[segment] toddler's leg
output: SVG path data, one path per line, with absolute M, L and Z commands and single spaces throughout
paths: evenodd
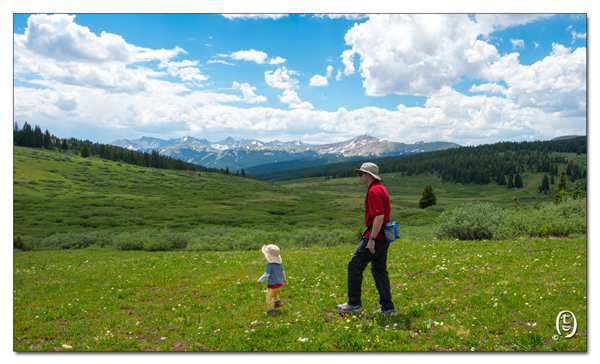
M 274 310 L 274 302 L 275 304 L 277 294 L 276 289 L 273 289 L 267 288 L 266 305 L 267 303 L 267 311 L 271 311 Z

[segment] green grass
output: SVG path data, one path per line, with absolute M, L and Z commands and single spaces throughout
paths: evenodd
M 282 249 L 281 253 L 289 284 L 283 287 L 281 297 L 284 304 L 273 317 L 265 317 L 265 285 L 256 283 L 266 264 L 260 251 L 242 252 L 151 252 L 87 249 L 14 253 L 14 273 L 13 350 L 18 351 L 177 351 L 364 351 L 587 351 L 586 238 L 473 242 L 401 239 L 391 245 L 388 262 L 393 298 L 398 314 L 390 318 L 370 314 L 378 307 L 378 295 L 369 271 L 365 271 L 363 286 L 364 313 L 341 316 L 334 307 L 346 300 L 346 264 L 355 246 Z M 554 340 L 556 315 L 563 310 L 571 310 L 578 318 L 578 333 L 574 338 Z
M 76 155 L 14 146 L 13 203 L 15 234 L 44 236 L 71 231 L 77 233 L 101 230 L 117 233 L 162 228 L 177 232 L 189 231 L 202 226 L 257 227 L 288 230 L 310 227 L 333 229 L 342 227 L 354 230 L 363 224 L 363 208 L 366 189 L 357 178 L 332 179 L 312 178 L 273 184 L 250 179 L 221 174 L 144 168 L 100 159 L 84 159 Z M 553 189 L 544 195 L 537 192 L 543 173 L 528 172 L 523 175 L 524 189 L 512 190 L 494 184 L 484 185 L 446 183 L 430 173 L 403 178 L 399 173 L 382 175 L 391 200 L 391 218 L 399 223 L 405 236 L 431 238 L 431 227 L 441 212 L 453 209 L 465 201 L 486 201 L 508 209 L 515 194 L 523 205 L 538 206 L 553 202 Z M 426 184 L 431 184 L 437 197 L 437 205 L 422 210 L 417 205 Z M 567 155 L 578 163 L 585 164 L 585 155 L 577 156 Z M 573 184 L 569 181 L 566 185 L 571 189 Z

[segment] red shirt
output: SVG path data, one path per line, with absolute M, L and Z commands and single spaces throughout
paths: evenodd
M 378 181 L 373 181 L 369 187 L 365 200 L 365 226 L 371 228 L 375 217 L 379 215 L 384 215 L 383 225 L 390 219 L 390 201 L 388 193 L 384 186 Z M 378 234 L 376 237 L 377 240 L 381 240 L 385 239 L 384 234 Z M 364 235 L 366 236 L 370 235 L 370 230 Z

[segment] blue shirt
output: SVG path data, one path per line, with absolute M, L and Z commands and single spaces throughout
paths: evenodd
M 282 264 L 272 263 L 268 263 L 265 270 L 264 274 L 259 279 L 260 282 L 263 282 L 268 279 L 268 286 L 281 286 L 286 279 Z

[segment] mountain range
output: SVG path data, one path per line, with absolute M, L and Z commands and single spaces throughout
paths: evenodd
M 315 165 L 376 156 L 385 156 L 402 155 L 460 147 L 460 145 L 450 142 L 419 142 L 412 144 L 399 143 L 377 138 L 367 135 L 363 135 L 343 142 L 315 145 L 307 144 L 300 141 L 281 142 L 277 140 L 266 143 L 256 139 L 246 139 L 236 140 L 230 137 L 218 142 L 211 142 L 205 139 L 199 139 L 189 136 L 166 140 L 157 138 L 145 137 L 131 140 L 123 139 L 116 140 L 110 143 L 112 145 L 143 152 L 157 151 L 162 155 L 180 159 L 184 161 L 208 167 L 228 169 L 233 172 L 249 168 L 265 171 L 265 168 L 256 168 L 257 166 L 268 165 L 267 170 L 276 170 L 294 168 L 295 163 L 289 163 L 298 160 L 298 165 L 305 165 L 300 160 L 310 159 L 310 164 Z

